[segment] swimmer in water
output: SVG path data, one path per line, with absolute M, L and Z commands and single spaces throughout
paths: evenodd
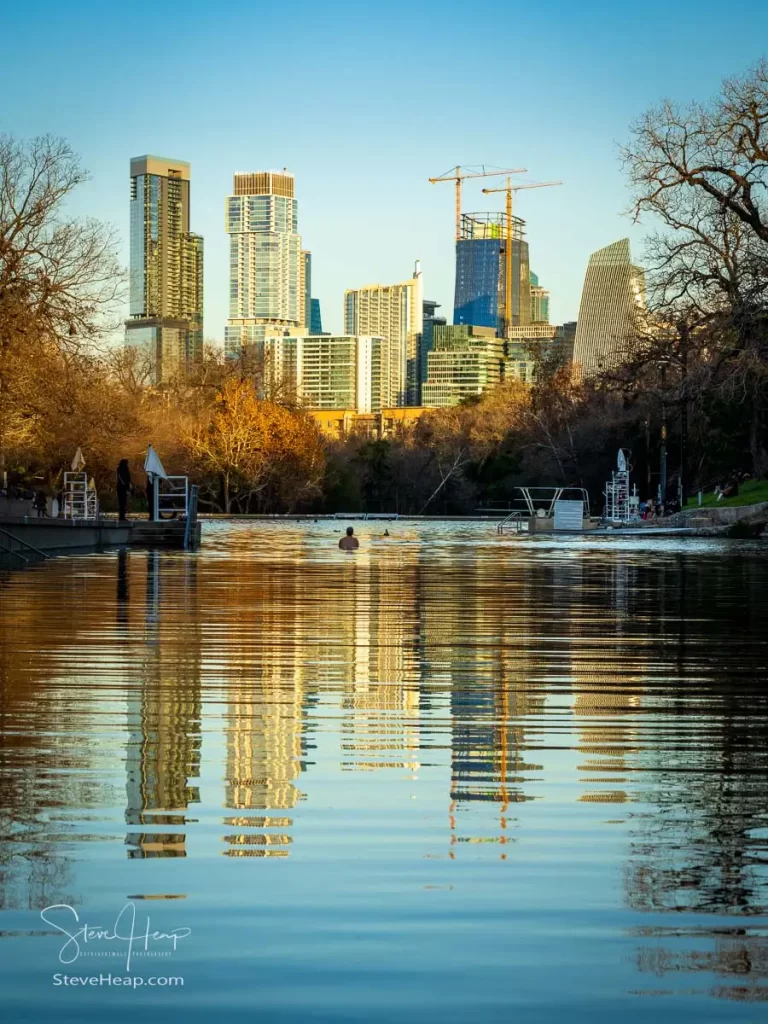
M 349 526 L 346 530 L 346 535 L 341 538 L 338 545 L 340 549 L 348 551 L 356 550 L 359 546 L 359 541 L 354 535 L 353 527 Z

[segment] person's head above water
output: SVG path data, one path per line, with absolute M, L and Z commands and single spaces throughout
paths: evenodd
M 349 526 L 346 530 L 346 535 L 348 536 L 352 536 L 354 532 L 353 527 Z

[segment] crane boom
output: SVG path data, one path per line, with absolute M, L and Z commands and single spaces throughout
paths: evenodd
M 461 216 L 461 191 L 463 179 L 509 175 L 519 173 L 526 173 L 526 169 L 486 169 L 486 165 L 480 165 L 479 169 L 471 167 L 462 172 L 461 166 L 457 166 L 437 177 L 432 177 L 428 179 L 431 184 L 446 181 L 453 181 L 455 185 L 455 234 L 457 242 L 460 236 Z
M 512 193 L 520 190 L 563 185 L 561 181 L 515 185 L 511 185 L 511 180 L 508 176 L 506 186 L 499 188 L 482 189 L 484 194 L 506 192 L 506 215 L 507 225 L 505 253 L 505 293 L 504 316 L 504 336 L 509 337 L 512 324 L 512 274 L 513 232 L 512 205 Z

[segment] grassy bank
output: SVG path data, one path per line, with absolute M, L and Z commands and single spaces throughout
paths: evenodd
M 742 484 L 738 495 L 716 501 L 714 492 L 704 493 L 702 507 L 736 507 L 757 504 L 763 502 L 768 502 L 768 480 L 754 480 Z M 686 504 L 685 508 L 695 508 L 698 504 L 698 498 L 695 494 Z

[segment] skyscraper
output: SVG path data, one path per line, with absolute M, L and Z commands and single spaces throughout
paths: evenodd
M 461 236 L 456 244 L 456 274 L 454 312 L 454 324 L 490 327 L 501 334 L 504 327 L 504 309 L 506 278 L 506 265 L 507 225 L 505 213 L 476 213 L 461 215 Z M 512 247 L 512 325 L 523 325 L 530 322 L 531 310 L 530 275 L 528 245 L 524 237 L 525 222 L 514 216 Z
M 298 205 L 294 195 L 294 176 L 283 170 L 278 172 L 235 173 L 232 194 L 226 201 L 226 230 L 230 237 L 230 311 L 225 333 L 225 350 L 228 355 L 238 355 L 245 346 L 263 344 L 267 325 L 301 327 L 305 302 L 303 286 L 306 270 L 298 229 Z
M 311 251 L 301 251 L 300 276 L 300 323 L 310 334 L 311 312 L 311 274 L 312 260 Z
M 322 317 L 321 313 L 320 300 L 312 297 L 311 302 L 310 325 L 309 333 L 312 335 L 320 335 L 323 333 L 322 326 Z
M 125 344 L 145 350 L 150 356 L 153 380 L 157 383 L 184 369 L 201 354 L 203 338 L 203 238 L 190 231 L 190 166 L 187 162 L 148 155 L 130 159 L 130 318 L 126 323 Z
M 587 267 L 577 323 L 573 359 L 576 373 L 589 377 L 616 366 L 629 354 L 638 315 L 645 309 L 644 272 L 632 264 L 629 239 L 622 239 L 592 254 Z
M 531 271 L 530 276 L 531 306 L 531 318 L 530 322 L 536 324 L 549 323 L 549 291 L 540 286 L 538 276 Z
M 387 406 L 405 406 L 418 404 L 418 363 L 419 345 L 423 324 L 423 295 L 421 269 L 417 260 L 413 278 L 400 284 L 388 285 L 375 284 L 345 291 L 344 328 L 346 335 L 381 336 L 387 341 L 391 363 L 389 376 L 391 392 Z

